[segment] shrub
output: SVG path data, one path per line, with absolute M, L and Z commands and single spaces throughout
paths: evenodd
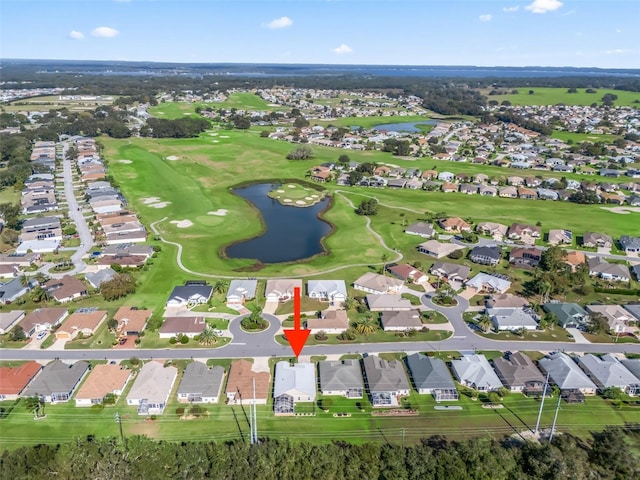
M 190 339 L 189 338 L 188 336 L 184 335 L 182 335 L 180 339 L 180 343 L 183 344 L 183 345 L 188 343 Z
M 455 250 L 448 255 L 448 258 L 453 259 L 459 259 L 463 258 L 464 254 L 462 250 Z
M 175 412 L 177 416 L 182 417 L 180 416 L 184 415 L 185 409 L 184 407 L 178 407 L 180 408 L 176 408 Z
M 319 405 L 321 409 L 326 410 L 330 409 L 333 405 L 333 400 L 330 398 L 324 398 L 319 401 Z
M 175 337 L 171 337 L 169 340 L 169 342 L 172 346 L 173 345 L 177 343 L 177 339 Z
M 329 338 L 328 337 L 325 331 L 322 330 L 315 334 L 315 339 L 319 341 L 325 341 Z

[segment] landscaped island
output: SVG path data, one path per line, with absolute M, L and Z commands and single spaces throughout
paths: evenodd
M 299 207 L 305 207 L 313 205 L 323 199 L 326 194 L 326 190 L 321 191 L 314 188 L 310 188 L 298 183 L 284 183 L 286 184 L 276 185 L 275 188 L 267 193 L 270 198 L 278 200 L 281 204 Z

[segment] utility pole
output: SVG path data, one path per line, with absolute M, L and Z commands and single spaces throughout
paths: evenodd
M 119 429 L 122 442 L 124 443 L 124 439 L 122 423 L 122 419 L 120 414 L 116 412 L 115 416 L 115 420 L 118 425 L 119 425 Z
M 404 428 L 401 429 L 402 433 L 402 448 L 404 451 L 405 441 L 405 435 L 406 429 Z
M 253 380 L 253 416 L 254 414 L 253 421 L 253 443 L 257 444 L 258 442 L 257 416 L 256 394 L 255 391 L 255 377 Z
M 550 435 L 549 438 L 549 442 L 551 442 L 554 434 L 557 419 L 561 400 L 562 397 L 560 393 L 558 400 L 555 413 Z
M 538 433 L 539 426 L 542 413 L 547 390 L 549 377 L 549 373 L 547 373 L 547 375 L 543 391 L 543 394 L 539 411 L 534 432 L 534 435 Z

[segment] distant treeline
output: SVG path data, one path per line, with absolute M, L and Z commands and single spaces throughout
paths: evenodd
M 20 448 L 0 455 L 0 477 L 6 479 L 31 479 L 56 478 L 68 480 L 103 479 L 115 480 L 146 479 L 233 479 L 288 480 L 311 479 L 334 480 L 419 480 L 430 479 L 453 480 L 480 480 L 625 479 L 640 478 L 640 462 L 633 450 L 638 448 L 640 437 L 637 429 L 630 426 L 626 428 L 609 428 L 594 435 L 589 443 L 568 434 L 556 435 L 551 443 L 518 442 L 512 439 L 497 440 L 489 436 L 451 443 L 443 437 L 433 437 L 422 441 L 417 445 L 405 448 L 397 444 L 379 443 L 352 444 L 340 441 L 327 444 L 315 444 L 268 440 L 256 446 L 239 441 L 226 443 L 158 442 L 142 437 L 127 438 L 125 446 L 117 438 L 103 439 L 89 438 L 61 445 L 42 445 Z
M 186 138 L 195 137 L 210 127 L 210 122 L 204 118 L 190 117 L 186 117 L 173 120 L 163 119 L 149 118 L 145 126 L 140 129 L 140 135 L 158 138 Z

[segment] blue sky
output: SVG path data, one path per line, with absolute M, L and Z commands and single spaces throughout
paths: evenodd
M 12 58 L 118 60 L 188 62 L 376 64 L 513 66 L 563 66 L 617 68 L 640 68 L 640 2 L 636 0 L 465 0 L 292 0 L 286 1 L 252 0 L 2 0 L 0 15 L 0 58 Z

